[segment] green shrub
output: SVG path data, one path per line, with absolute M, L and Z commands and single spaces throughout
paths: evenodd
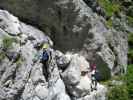
M 106 85 L 108 87 L 107 100 L 132 100 L 133 98 L 133 64 L 132 64 L 128 66 L 126 75 L 119 76 L 115 76 L 110 79 L 110 80 L 102 82 L 100 83 Z M 121 84 L 116 84 L 112 83 L 113 81 L 114 80 L 117 82 L 124 82 Z
M 128 54 L 128 60 L 132 61 L 133 59 L 133 49 L 130 49 L 129 47 Z
M 131 63 L 133 62 L 133 33 L 128 33 L 128 42 L 129 46 L 128 53 L 128 62 Z
M 128 24 L 131 26 L 133 26 L 133 17 L 129 16 L 127 16 Z
M 109 19 L 106 23 L 106 25 L 110 28 L 114 27 L 113 26 L 113 23 L 111 19 Z
M 119 85 L 111 87 L 108 92 L 107 96 L 108 100 L 129 100 L 128 95 L 128 93 L 126 85 L 122 84 L 124 85 Z
M 119 75 L 111 77 L 111 79 L 110 80 L 102 81 L 101 80 L 101 84 L 103 84 L 109 87 L 112 86 L 114 86 L 114 84 L 112 84 L 113 79 L 114 80 L 119 82 L 124 80 L 125 79 L 124 75 Z
M 128 68 L 126 76 L 125 75 L 126 79 L 127 87 L 130 99 L 131 98 L 133 98 L 133 64 L 131 65 L 129 65 Z
M 100 5 L 100 6 L 104 8 L 105 12 L 107 15 L 107 16 L 111 16 L 116 12 L 120 12 L 120 5 L 117 3 L 112 2 L 109 0 L 98 0 L 98 2 Z
M 133 45 L 133 33 L 128 33 L 128 40 L 129 46 L 130 44 Z

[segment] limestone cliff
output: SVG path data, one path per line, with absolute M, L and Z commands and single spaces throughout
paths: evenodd
M 0 100 L 105 100 L 106 88 L 98 83 L 98 91 L 91 91 L 91 81 L 89 77 L 81 75 L 83 67 L 81 66 L 85 67 L 85 70 L 90 70 L 89 66 L 92 62 L 96 63 L 99 74 L 99 80 L 104 80 L 109 79 L 112 75 L 117 74 L 121 74 L 126 72 L 127 64 L 127 53 L 128 49 L 127 36 L 127 31 L 132 31 L 132 28 L 127 28 L 124 15 L 120 15 L 120 18 L 113 16 L 109 18 L 115 22 L 114 27 L 110 27 L 106 24 L 109 17 L 104 10 L 99 4 L 97 0 L 0 0 L 0 8 L 3 10 L 0 10 L 0 43 L 1 47 L 0 52 Z M 52 62 L 49 63 L 48 72 L 46 70 L 46 66 L 39 62 L 34 63 L 34 55 L 42 51 L 34 46 L 45 43 L 46 42 L 50 43 L 52 55 Z M 15 62 L 11 55 L 15 55 Z M 6 49 L 2 46 L 7 46 Z

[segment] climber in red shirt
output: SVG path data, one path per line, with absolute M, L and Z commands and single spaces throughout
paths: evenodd
M 92 91 L 95 90 L 97 90 L 97 87 L 96 89 L 97 85 L 97 81 L 95 75 L 96 77 L 95 73 L 96 75 L 96 64 L 92 64 L 91 67 L 91 77 L 92 83 L 91 87 Z

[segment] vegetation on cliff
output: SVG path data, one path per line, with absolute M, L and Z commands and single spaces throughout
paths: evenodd
M 108 100 L 116 100 L 117 97 L 117 100 L 131 100 L 133 97 L 133 83 L 132 85 L 133 79 L 133 63 L 132 65 L 133 61 L 133 33 L 131 32 L 127 32 L 128 36 L 128 46 L 129 44 L 128 52 L 128 66 L 126 75 L 122 76 L 123 77 L 119 76 L 118 76 L 116 80 L 116 78 L 112 78 L 112 79 L 106 82 L 105 82 L 109 89 L 108 96 Z M 113 27 L 113 21 L 111 17 L 115 17 L 119 18 L 119 14 L 121 13 L 125 14 L 125 17 L 127 22 L 126 22 L 129 27 L 132 27 L 133 25 L 133 2 L 130 0 L 98 0 L 99 5 L 103 8 L 106 14 L 109 18 L 107 21 L 107 25 L 109 28 Z M 118 81 L 117 83 L 119 83 L 120 80 L 123 83 L 120 85 L 112 84 L 113 80 Z

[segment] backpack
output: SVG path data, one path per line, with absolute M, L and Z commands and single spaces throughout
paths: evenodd
M 44 51 L 42 55 L 42 61 L 48 61 L 49 57 L 48 53 L 46 52 L 48 51 Z
M 103 80 L 102 79 L 102 75 L 99 70 L 96 70 L 95 77 L 97 81 Z

